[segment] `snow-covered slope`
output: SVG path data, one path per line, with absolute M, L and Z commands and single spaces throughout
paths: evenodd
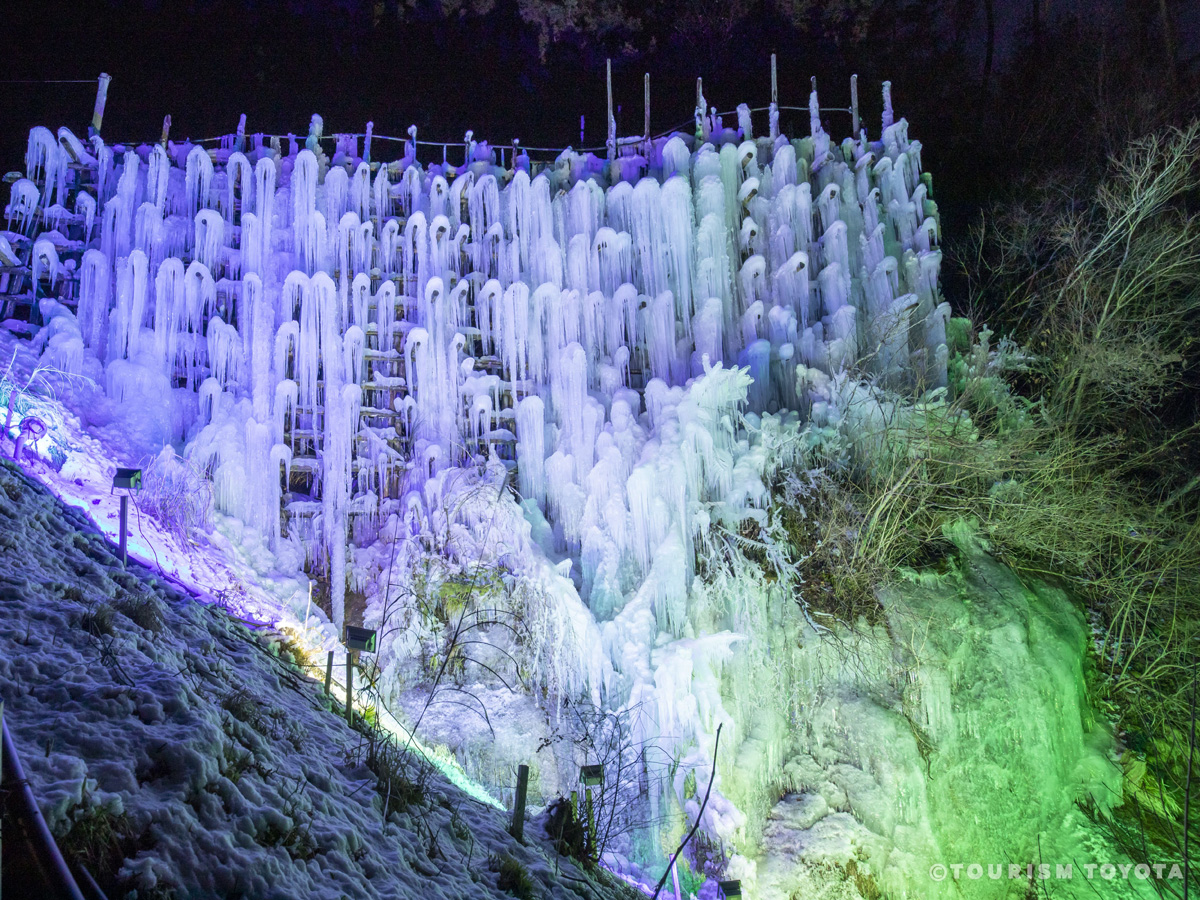
M 113 872 L 95 871 L 101 882 L 151 897 L 319 898 L 509 898 L 488 861 L 509 853 L 527 868 L 536 897 L 616 897 L 622 890 L 557 859 L 528 827 L 526 847 L 508 837 L 504 813 L 470 798 L 412 757 L 406 776 L 424 785 L 421 798 L 384 821 L 377 777 L 367 765 L 368 741 L 327 706 L 319 686 L 291 663 L 278 634 L 252 631 L 224 610 L 198 603 L 178 586 L 133 562 L 126 571 L 90 523 L 5 461 L 0 472 L 0 691 L 13 737 L 52 831 L 73 846 L 84 828 L 107 822 L 117 836 L 99 856 L 113 861 Z

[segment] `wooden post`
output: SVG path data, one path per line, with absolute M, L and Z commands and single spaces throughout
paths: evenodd
M 347 650 L 346 659 L 346 699 L 345 714 L 347 723 L 353 725 L 353 687 L 354 653 Z
M 851 101 L 852 123 L 852 137 L 857 141 L 860 135 L 860 119 L 858 99 L 857 80 L 857 75 L 852 73 L 851 80 Z
M 333 660 L 334 656 L 333 651 L 329 651 L 327 656 L 326 675 L 325 673 L 324 691 L 326 696 L 330 696 L 333 665 Z
M 368 121 L 366 125 L 363 150 L 363 161 L 370 164 L 371 160 L 371 146 L 373 130 L 373 121 Z
M 525 816 L 529 771 L 528 765 L 522 764 L 518 766 L 517 782 L 513 818 L 510 833 L 518 842 L 523 841 L 523 831 Z
M 107 91 L 111 78 L 107 73 L 101 73 L 98 80 L 98 87 L 90 129 L 93 134 L 100 134 L 103 117 L 106 103 Z
M 127 492 L 120 495 L 120 503 L 119 526 L 120 530 L 119 539 L 119 548 L 122 565 L 125 568 L 127 560 L 127 539 L 128 517 L 128 508 L 129 498 Z
M 586 844 L 589 852 L 593 852 L 597 849 L 596 844 L 595 823 L 594 816 L 592 790 L 590 786 L 585 788 L 586 808 L 587 821 Z
M 169 134 L 172 122 L 171 116 L 169 114 L 164 117 L 161 137 L 160 142 L 165 148 L 169 139 Z
M 607 110 L 608 110 L 606 146 L 607 150 L 607 157 L 610 162 L 614 161 L 616 157 L 616 123 L 614 115 L 611 69 L 611 59 L 607 59 L 606 67 Z
M 650 77 L 648 72 L 644 74 L 644 138 L 648 143 L 650 139 Z
M 771 53 L 771 97 L 769 115 L 769 134 L 773 143 L 779 136 L 779 121 L 777 75 L 777 62 L 776 53 Z

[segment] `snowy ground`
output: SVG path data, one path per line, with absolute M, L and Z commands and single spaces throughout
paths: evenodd
M 444 898 L 507 897 L 488 858 L 511 853 L 529 869 L 536 897 L 613 897 L 619 891 L 561 861 L 538 839 L 521 846 L 506 834 L 506 814 L 467 796 L 436 772 L 428 775 L 427 800 L 384 821 L 375 778 L 363 762 L 363 738 L 328 708 L 318 685 L 281 657 L 278 637 L 250 630 L 222 610 L 201 603 L 138 563 L 123 571 L 110 546 L 79 513 L 65 506 L 6 461 L 0 479 L 0 684 L 7 720 L 50 827 L 59 835 L 103 810 L 120 837 L 118 880 L 139 897 L 178 897 Z

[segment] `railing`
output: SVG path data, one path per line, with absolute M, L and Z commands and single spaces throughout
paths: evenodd
M 3 799 L 4 819 L 17 824 L 16 835 L 5 835 L 0 885 L 8 885 L 9 896 L 44 898 L 48 900 L 96 900 L 104 896 L 91 878 L 87 896 L 81 891 L 56 844 L 42 815 L 22 766 L 4 716 L 3 703 L 0 703 L 0 724 L 3 732 L 2 755 L 3 759 L 0 795 Z

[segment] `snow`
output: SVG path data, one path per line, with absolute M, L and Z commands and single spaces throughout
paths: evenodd
M 464 794 L 435 771 L 427 778 L 427 800 L 384 819 L 361 738 L 322 697 L 319 685 L 282 654 L 278 632 L 250 630 L 222 606 L 199 603 L 175 582 L 134 563 L 127 571 L 83 515 L 64 506 L 5 461 L 0 474 L 0 507 L 7 522 L 0 571 L 0 691 L 10 729 L 49 826 L 60 838 L 89 809 L 124 817 L 117 827 L 128 839 L 118 877 L 125 890 L 172 890 L 192 896 L 411 898 L 507 897 L 486 865 L 490 854 L 510 853 L 526 865 L 534 882 L 547 897 L 590 897 L 613 891 L 565 860 L 555 860 L 535 821 L 527 825 L 525 846 L 510 839 L 505 814 Z M 111 631 L 86 624 L 101 607 L 115 609 Z M 162 623 L 131 619 L 138 603 L 153 606 Z

